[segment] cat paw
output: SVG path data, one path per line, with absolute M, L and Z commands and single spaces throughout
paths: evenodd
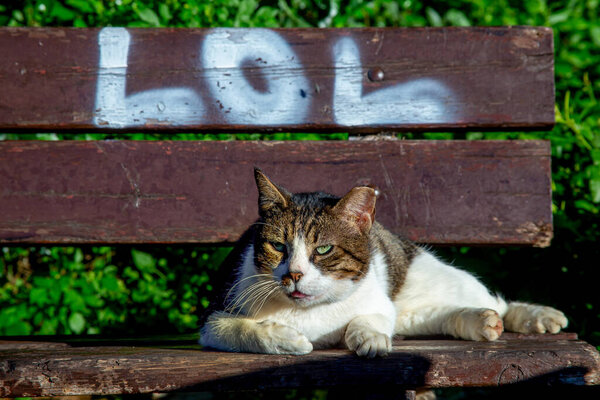
M 265 320 L 258 323 L 258 336 L 263 352 L 270 354 L 284 354 L 301 355 L 310 353 L 313 349 L 313 345 L 305 335 L 293 328 L 270 320 Z
M 481 336 L 475 340 L 483 340 L 492 341 L 497 340 L 504 330 L 503 323 L 502 319 L 496 311 L 490 309 L 486 309 L 479 314 L 480 328 L 479 332 L 476 332 Z
M 485 341 L 493 341 L 498 339 L 504 329 L 503 323 L 502 319 L 497 312 L 491 309 L 465 309 L 459 313 L 455 322 L 456 328 L 457 336 L 468 340 Z
M 392 350 L 391 339 L 388 335 L 372 330 L 355 329 L 346 333 L 345 340 L 347 347 L 361 357 L 373 358 L 377 356 L 385 356 Z
M 415 399 L 418 400 L 435 400 L 438 398 L 433 390 L 421 389 L 417 389 Z
M 567 326 L 568 321 L 564 314 L 560 311 L 551 307 L 532 304 L 520 303 L 511 303 L 505 318 L 505 323 L 508 330 L 525 334 L 534 333 L 550 333 L 555 334 Z

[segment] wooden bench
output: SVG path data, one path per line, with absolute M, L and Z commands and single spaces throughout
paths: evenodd
M 553 39 L 551 29 L 526 27 L 497 28 L 350 29 L 331 30 L 303 29 L 123 29 L 0 28 L 0 132 L 260 132 L 350 132 L 354 139 L 370 139 L 365 134 L 387 132 L 548 129 L 554 125 Z M 381 189 L 376 218 L 388 228 L 418 242 L 443 245 L 498 245 L 549 246 L 552 236 L 550 143 L 546 141 L 443 141 L 389 140 L 381 135 L 372 140 L 299 142 L 243 141 L 0 141 L 0 244 L 5 245 L 55 244 L 234 243 L 257 216 L 256 193 L 252 176 L 255 164 L 292 191 L 324 190 L 340 195 L 356 184 L 374 183 Z M 599 384 L 600 357 L 595 348 L 568 332 L 555 335 L 504 334 L 497 342 L 472 342 L 440 338 L 395 340 L 393 353 L 385 359 L 363 360 L 344 350 L 315 351 L 305 357 L 226 353 L 200 350 L 196 336 L 166 340 L 36 337 L 2 338 L 0 345 L 0 397 L 113 394 L 233 389 L 328 387 L 362 384 L 397 388 L 507 385 L 522 382 L 576 385 Z

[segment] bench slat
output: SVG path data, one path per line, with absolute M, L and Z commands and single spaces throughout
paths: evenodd
M 0 243 L 201 243 L 234 242 L 257 217 L 257 196 L 252 169 L 257 165 L 276 182 L 294 192 L 321 190 L 342 196 L 353 186 L 372 183 L 382 190 L 377 205 L 377 220 L 395 232 L 416 241 L 437 244 L 509 244 L 548 245 L 552 234 L 550 159 L 550 144 L 546 141 L 385 141 L 265 142 L 212 142 L 68 141 L 60 142 L 26 141 L 0 141 Z
M 138 29 L 0 28 L 0 88 L 0 130 L 28 131 L 156 131 L 332 131 L 371 132 L 383 130 L 422 130 L 467 128 L 503 130 L 509 128 L 545 129 L 554 125 L 554 78 L 552 29 L 543 27 L 448 27 L 444 28 L 386 29 Z
M 0 397 L 79 395 L 96 395 L 182 391 L 225 390 L 328 387 L 346 385 L 399 386 L 412 387 L 495 386 L 523 382 L 533 382 L 549 384 L 589 385 L 599 383 L 600 359 L 594 347 L 582 341 L 561 339 L 549 340 L 516 339 L 509 334 L 494 342 L 477 342 L 453 340 L 395 340 L 392 354 L 385 358 L 372 360 L 360 359 L 347 350 L 319 350 L 304 356 L 282 356 L 201 351 L 193 342 L 173 348 L 168 342 L 153 347 L 65 345 L 61 347 L 52 342 L 44 351 L 36 344 L 26 351 L 0 347 Z

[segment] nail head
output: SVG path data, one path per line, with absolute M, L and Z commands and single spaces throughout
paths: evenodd
M 369 80 L 373 82 L 379 82 L 384 80 L 384 73 L 383 69 L 379 67 L 376 67 L 369 70 L 367 75 L 368 75 Z

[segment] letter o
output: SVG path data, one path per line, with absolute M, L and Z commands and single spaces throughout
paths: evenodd
M 303 68 L 288 43 L 273 31 L 266 29 L 223 29 L 216 29 L 205 38 L 201 51 L 203 67 L 206 75 L 207 85 L 218 106 L 224 113 L 225 118 L 231 123 L 257 125 L 299 124 L 305 121 L 310 101 L 309 84 L 302 71 Z M 261 64 L 267 87 L 264 92 L 256 90 L 244 76 L 241 66 L 248 61 Z

